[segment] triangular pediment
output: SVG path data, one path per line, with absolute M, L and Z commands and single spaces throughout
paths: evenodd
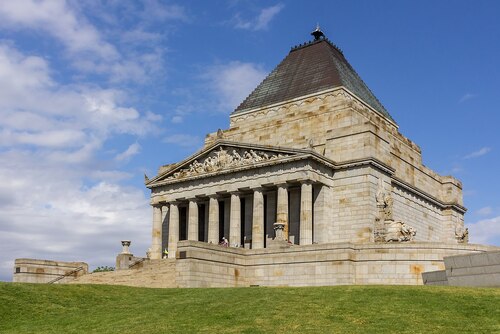
M 225 171 L 235 170 L 247 167 L 259 166 L 290 158 L 294 156 L 306 153 L 310 153 L 309 150 L 292 149 L 286 148 L 266 146 L 220 140 L 178 163 L 167 166 L 159 175 L 150 180 L 146 180 L 146 186 L 152 187 L 161 182 L 170 180 L 175 181 L 180 181 L 189 178 L 202 176 Z

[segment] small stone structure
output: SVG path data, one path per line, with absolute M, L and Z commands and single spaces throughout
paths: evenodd
M 444 258 L 445 270 L 426 272 L 422 273 L 422 278 L 425 285 L 440 285 L 465 286 L 500 287 L 500 251 L 491 251 L 483 253 L 449 256 Z
M 116 256 L 116 270 L 127 270 L 135 266 L 140 266 L 144 259 L 145 258 L 136 257 L 131 253 L 129 248 L 131 244 L 131 240 L 123 240 L 122 242 L 121 240 L 122 248 L 122 252 Z
M 83 262 L 75 262 L 55 261 L 35 259 L 20 258 L 15 260 L 13 282 L 26 283 L 47 283 L 51 282 L 56 283 L 67 283 L 79 277 L 88 273 L 88 264 Z

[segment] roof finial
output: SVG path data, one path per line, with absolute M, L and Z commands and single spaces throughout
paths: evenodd
M 313 37 L 314 35 L 314 40 L 317 41 L 321 39 L 322 37 L 324 40 L 325 36 L 323 32 L 322 32 L 320 28 L 319 24 L 318 22 L 316 28 L 311 34 Z

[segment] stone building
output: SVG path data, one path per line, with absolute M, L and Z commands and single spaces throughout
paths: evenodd
M 420 147 L 399 132 L 397 123 L 351 66 L 340 49 L 327 39 L 318 27 L 313 33 L 314 40 L 292 48 L 284 59 L 230 115 L 230 127 L 207 135 L 204 147 L 195 154 L 178 163 L 160 167 L 158 175 L 144 182 L 151 191 L 153 214 L 152 243 L 149 256 L 151 260 L 160 260 L 164 249 L 168 249 L 168 257 L 176 260 L 177 286 L 304 285 L 357 284 L 372 283 L 421 284 L 421 271 L 443 269 L 443 256 L 484 251 L 491 247 L 469 244 L 463 219 L 462 184 L 452 176 L 442 176 L 423 165 Z M 230 247 L 220 247 L 221 241 Z

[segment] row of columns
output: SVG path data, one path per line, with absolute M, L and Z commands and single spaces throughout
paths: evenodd
M 299 244 L 303 245 L 312 244 L 313 238 L 313 205 L 312 201 L 313 193 L 311 182 L 302 182 L 301 187 L 300 216 L 300 235 Z M 253 192 L 252 249 L 264 248 L 264 195 L 263 188 L 255 188 Z M 239 192 L 232 192 L 230 200 L 229 235 L 229 245 L 239 245 L 241 238 L 241 204 Z M 175 258 L 179 239 L 179 211 L 178 202 L 169 202 L 168 212 L 169 216 L 168 245 L 168 258 Z M 288 197 L 288 184 L 278 184 L 277 189 L 277 199 L 276 222 L 284 225 L 284 237 L 288 239 L 289 218 Z M 220 241 L 219 230 L 219 207 L 217 196 L 209 196 L 208 225 L 208 242 L 216 245 Z M 161 258 L 162 250 L 161 246 L 162 216 L 162 205 L 153 205 L 153 225 L 151 255 L 153 259 Z M 195 199 L 189 199 L 187 220 L 188 228 L 188 240 L 198 240 L 198 205 Z

